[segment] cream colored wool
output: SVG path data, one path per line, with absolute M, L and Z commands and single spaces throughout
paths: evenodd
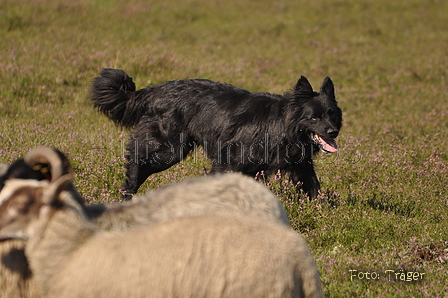
M 64 193 L 65 184 L 57 182 L 53 183 L 42 183 L 41 187 L 18 188 L 7 197 L 0 208 L 0 237 L 22 237 L 28 240 L 26 252 L 36 282 L 42 290 L 44 297 L 142 297 L 148 296 L 156 297 L 320 297 L 320 282 L 316 268 L 305 241 L 285 224 L 230 213 L 178 218 L 136 227 L 120 233 L 110 233 L 98 230 L 87 218 L 80 203 Z M 21 209 L 24 201 L 30 208 Z M 67 185 L 70 180 L 64 177 Z

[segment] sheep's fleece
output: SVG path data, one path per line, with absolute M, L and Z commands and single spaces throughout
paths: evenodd
M 246 297 L 320 297 L 320 281 L 314 262 L 303 238 L 286 226 L 275 223 L 240 217 L 203 216 L 180 218 L 151 225 L 147 225 L 118 234 L 98 233 L 86 240 L 81 237 L 73 248 L 66 238 L 71 232 L 69 226 L 61 227 L 70 221 L 70 215 L 60 213 L 49 224 L 43 236 L 45 240 L 27 247 L 27 253 L 38 284 L 44 289 L 45 297 L 90 297 L 94 298 L 127 297 L 195 297 L 223 298 Z M 58 251 L 61 245 L 68 245 Z
M 136 224 L 151 223 L 182 217 L 214 214 L 251 217 L 269 221 L 273 221 L 290 226 L 285 211 L 274 194 L 260 183 L 251 178 L 238 173 L 229 173 L 227 174 L 219 174 L 198 178 L 191 178 L 160 189 L 151 191 L 144 195 L 133 198 L 133 201 L 119 204 L 104 205 L 104 209 L 98 217 L 90 213 L 95 212 L 95 207 L 86 208 L 86 211 L 98 227 L 107 230 L 124 230 Z M 96 209 L 101 208 L 99 205 Z

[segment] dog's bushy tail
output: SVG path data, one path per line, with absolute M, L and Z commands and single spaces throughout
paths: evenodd
M 131 128 L 137 124 L 144 111 L 143 102 L 140 102 L 136 96 L 135 92 L 136 88 L 132 78 L 127 75 L 124 71 L 116 69 L 106 68 L 101 71 L 100 77 L 94 78 L 91 89 L 91 99 L 94 103 L 95 108 L 115 122 L 118 125 L 124 127 Z

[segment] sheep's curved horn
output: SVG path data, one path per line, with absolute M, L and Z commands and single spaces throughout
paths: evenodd
M 0 164 L 0 176 L 3 176 L 5 173 L 6 175 L 6 173 L 8 169 L 8 165 L 1 163 Z
M 63 175 L 69 173 L 71 173 L 71 169 L 68 161 L 64 165 L 64 161 L 65 156 L 61 157 L 56 150 L 51 149 L 46 147 L 39 147 L 34 149 L 33 149 L 27 153 L 24 157 L 25 163 L 32 167 L 38 163 L 49 163 L 51 168 L 51 180 L 54 181 Z
M 63 176 L 57 178 L 52 182 L 45 189 L 43 193 L 42 201 L 47 204 L 51 204 L 54 200 L 58 199 L 60 194 L 71 182 L 71 177 L 70 173 L 65 175 L 61 175 Z

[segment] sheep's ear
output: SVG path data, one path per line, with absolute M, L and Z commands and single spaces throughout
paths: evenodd
M 334 91 L 334 85 L 331 79 L 327 76 L 324 80 L 321 87 L 320 92 L 321 94 L 325 94 L 326 95 L 330 98 L 333 99 L 335 98 Z
M 42 199 L 43 203 L 47 204 L 51 204 L 60 198 L 59 197 L 59 196 L 62 191 L 67 188 L 67 187 L 71 182 L 71 175 L 66 174 L 60 177 L 56 180 L 48 185 L 48 187 L 44 190 Z
M 307 98 L 313 98 L 315 94 L 314 93 L 311 85 L 305 76 L 301 76 L 296 85 L 294 88 L 294 94 L 296 99 Z

